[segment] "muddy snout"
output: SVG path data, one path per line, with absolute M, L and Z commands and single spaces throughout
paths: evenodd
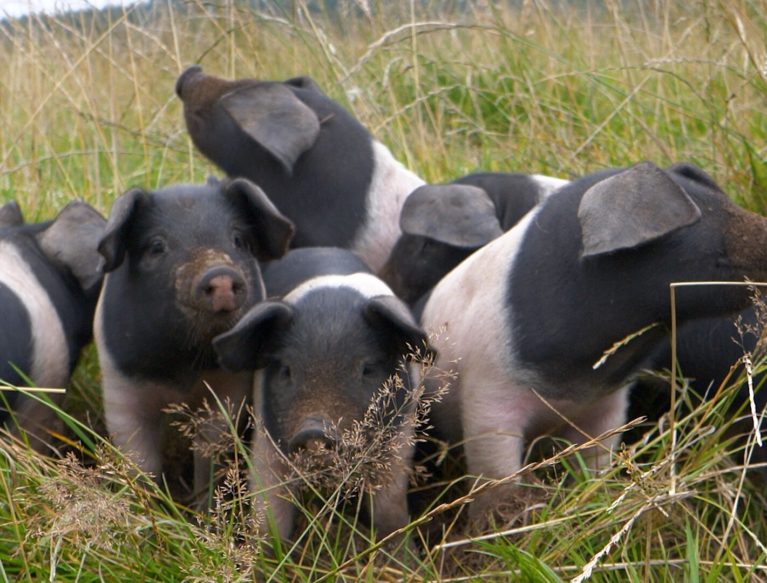
M 245 279 L 239 271 L 229 266 L 216 266 L 204 272 L 194 284 L 193 300 L 200 309 L 215 313 L 226 313 L 233 312 L 242 307 L 245 302 L 247 294 Z
M 311 452 L 319 452 L 334 448 L 337 442 L 337 436 L 330 421 L 325 418 L 318 416 L 313 416 L 305 418 L 287 444 L 289 453 L 295 453 L 299 451 L 304 450 Z
M 205 250 L 194 255 L 191 260 L 178 267 L 175 282 L 178 299 L 181 305 L 192 310 L 188 315 L 196 320 L 206 314 L 212 317 L 233 315 L 248 306 L 250 293 L 248 281 L 241 267 L 234 263 L 227 254 L 211 250 Z

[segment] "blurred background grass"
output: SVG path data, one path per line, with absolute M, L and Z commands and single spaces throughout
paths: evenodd
M 706 169 L 740 202 L 764 211 L 767 188 L 765 157 L 767 67 L 764 36 L 767 16 L 764 2 L 575 2 L 531 1 L 512 3 L 461 2 L 377 3 L 365 13 L 366 2 L 338 2 L 334 11 L 314 9 L 304 2 L 274 3 L 258 11 L 243 2 L 154 2 L 119 9 L 83 12 L 64 17 L 32 17 L 0 26 L 0 54 L 5 69 L 0 82 L 0 197 L 18 199 L 24 209 L 46 217 L 71 197 L 83 197 L 106 213 L 114 197 L 130 186 L 157 187 L 174 181 L 198 181 L 215 170 L 196 154 L 187 138 L 173 84 L 186 64 L 201 63 L 207 72 L 221 76 L 281 79 L 304 74 L 311 75 L 328 94 L 346 105 L 405 163 L 429 181 L 441 181 L 476 169 L 541 172 L 565 177 L 646 159 L 662 164 L 688 159 Z

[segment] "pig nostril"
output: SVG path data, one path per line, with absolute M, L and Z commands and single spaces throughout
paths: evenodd
M 233 312 L 240 308 L 244 300 L 245 294 L 245 283 L 238 273 L 228 270 L 214 270 L 201 280 L 197 288 L 198 299 L 204 309 L 217 313 L 224 313 Z
M 304 448 L 309 451 L 315 452 L 319 452 L 324 450 L 329 449 L 330 444 L 327 440 L 323 439 L 314 438 L 309 440 L 305 443 Z
M 208 295 L 221 294 L 228 294 L 233 292 L 234 286 L 232 279 L 226 276 L 219 276 L 212 279 L 206 287 L 205 293 Z
M 294 453 L 300 450 L 305 450 L 310 452 L 319 453 L 333 448 L 334 444 L 334 440 L 323 431 L 318 429 L 305 430 L 300 432 L 291 439 L 288 445 L 289 452 Z

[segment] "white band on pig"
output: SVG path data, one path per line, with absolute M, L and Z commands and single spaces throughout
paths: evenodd
M 530 177 L 538 184 L 540 191 L 540 198 L 541 200 L 545 198 L 553 192 L 570 183 L 569 180 L 562 179 L 544 175 L 535 174 Z
M 351 248 L 361 256 L 373 272 L 378 272 L 384 264 L 390 251 L 401 234 L 399 226 L 399 215 L 405 200 L 415 189 L 424 184 L 423 180 L 395 159 L 387 147 L 374 139 L 372 143 L 374 168 L 367 196 L 367 215 L 364 223 L 358 231 Z
M 0 242 L 0 280 L 10 288 L 24 305 L 29 316 L 33 341 L 33 355 L 30 376 L 35 385 L 42 387 L 62 387 L 66 384 L 69 373 L 69 352 L 64 330 L 57 312 L 50 298 L 20 253 L 17 247 L 8 242 Z
M 390 288 L 376 276 L 366 273 L 356 273 L 349 275 L 327 275 L 314 278 L 304 282 L 285 296 L 284 301 L 294 304 L 315 290 L 331 288 L 348 288 L 356 291 L 365 298 L 371 298 L 381 296 L 390 296 L 394 295 Z

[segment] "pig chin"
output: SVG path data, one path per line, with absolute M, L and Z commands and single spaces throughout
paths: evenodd
M 213 312 L 190 305 L 180 304 L 179 307 L 187 322 L 189 331 L 188 336 L 191 345 L 209 345 L 215 337 L 230 330 L 239 320 L 245 311 L 242 307 L 231 311 L 225 311 Z

